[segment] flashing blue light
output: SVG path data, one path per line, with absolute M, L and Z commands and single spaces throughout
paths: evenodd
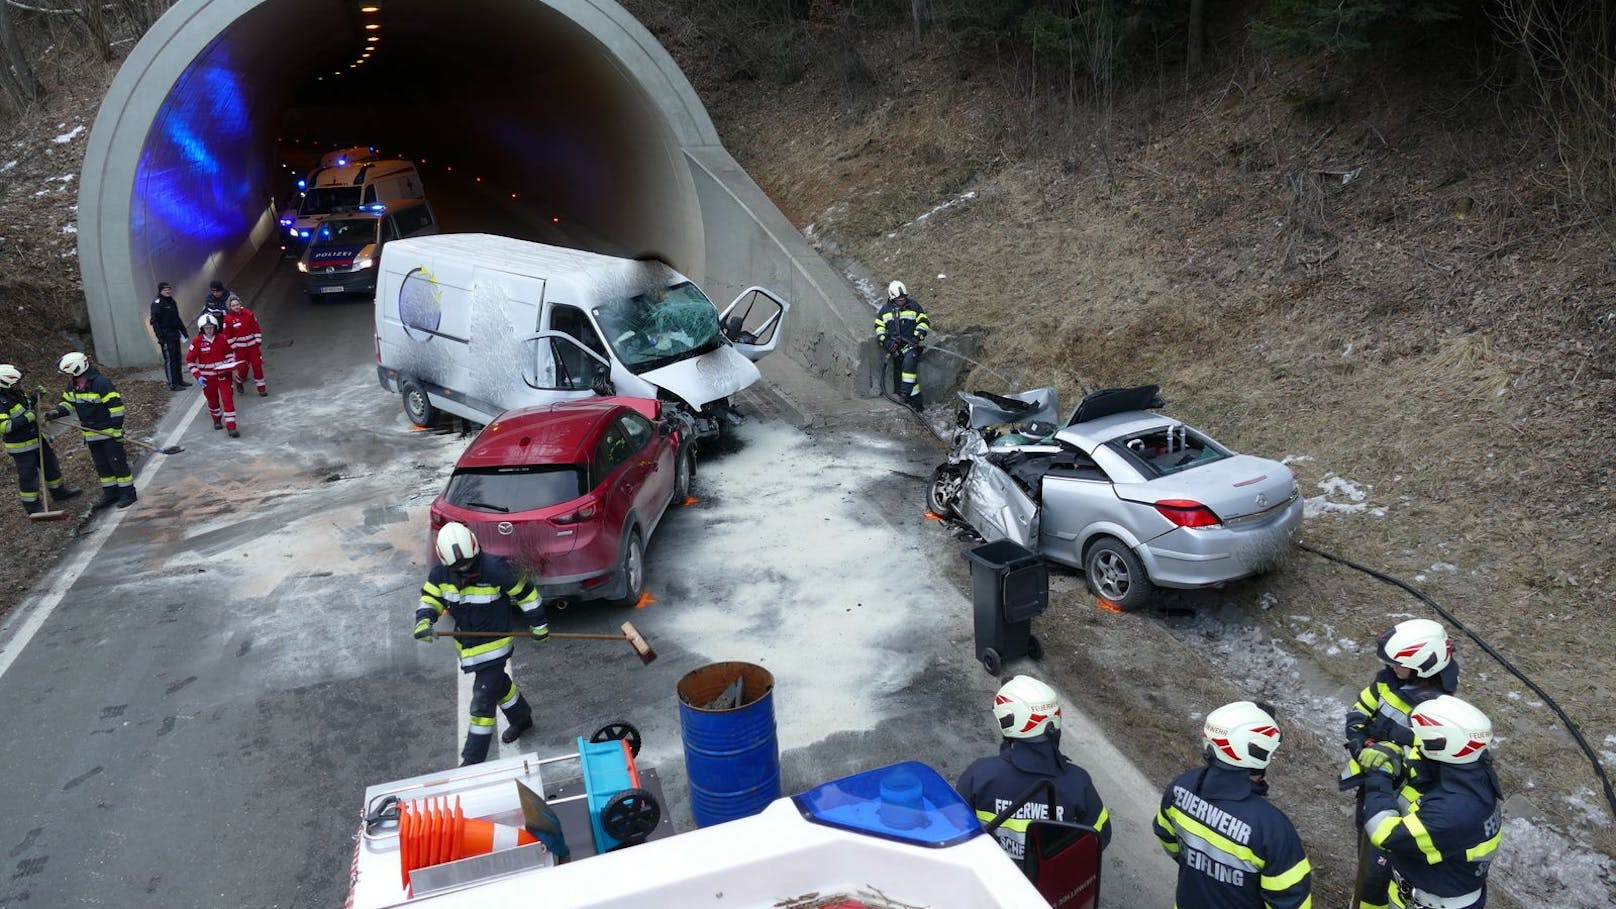
M 371 211 L 380 213 L 386 211 L 386 205 L 383 203 L 376 203 L 368 207 Z
M 290 218 L 283 218 L 279 220 L 280 225 L 284 227 L 289 227 L 294 224 L 294 220 Z
M 829 782 L 791 798 L 807 821 L 853 832 L 931 848 L 947 848 L 982 834 L 984 830 L 971 808 L 935 770 L 922 763 L 911 760 Z
M 302 230 L 297 232 L 298 237 L 306 238 L 310 236 L 310 232 L 307 230 Z
M 306 190 L 307 187 L 305 179 L 299 179 L 297 182 L 297 188 L 301 191 Z
M 344 157 L 339 157 L 337 161 L 337 166 L 346 166 L 348 160 Z

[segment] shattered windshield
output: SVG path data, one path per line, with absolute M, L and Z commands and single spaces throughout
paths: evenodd
M 299 209 L 299 214 L 305 216 L 331 213 L 339 208 L 360 206 L 362 188 L 357 186 L 338 186 L 336 187 L 319 187 L 309 190 L 303 199 Z
M 660 288 L 609 302 L 593 309 L 594 318 L 619 359 L 629 371 L 638 374 L 705 353 L 721 345 L 717 310 L 711 302 L 693 283 L 683 282 L 668 288 Z

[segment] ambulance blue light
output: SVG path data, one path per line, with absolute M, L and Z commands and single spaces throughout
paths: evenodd
M 871 836 L 932 848 L 945 848 L 963 842 L 985 832 L 975 814 L 948 782 L 929 766 L 911 760 L 829 782 L 791 798 L 807 821 Z
M 298 231 L 298 236 L 304 238 L 310 237 L 310 232 L 307 230 Z
M 297 188 L 301 191 L 307 188 L 305 179 L 299 179 L 297 182 Z
M 338 166 L 346 166 L 348 160 L 344 157 L 339 157 L 337 162 Z
M 371 211 L 380 213 L 386 211 L 386 205 L 383 203 L 378 203 L 370 205 L 369 207 Z

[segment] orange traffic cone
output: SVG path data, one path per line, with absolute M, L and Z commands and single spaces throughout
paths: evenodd
M 444 796 L 400 804 L 399 832 L 402 885 L 408 889 L 410 872 L 416 869 L 538 842 L 536 838 L 524 829 L 464 816 L 459 797 L 455 798 L 452 810 Z

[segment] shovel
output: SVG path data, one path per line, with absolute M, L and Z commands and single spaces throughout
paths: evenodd
M 577 639 L 627 641 L 632 647 L 642 663 L 648 665 L 656 659 L 656 652 L 630 622 L 623 622 L 621 634 L 582 633 L 552 632 L 548 637 L 563 639 Z M 485 638 L 521 637 L 519 631 L 499 632 L 464 632 L 460 631 L 442 632 L 433 630 L 434 637 Z

